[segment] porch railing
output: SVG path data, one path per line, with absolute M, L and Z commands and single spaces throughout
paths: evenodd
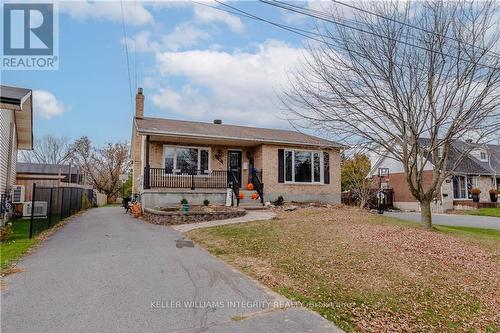
M 144 172 L 144 188 L 188 188 L 193 190 L 199 188 L 223 189 L 228 188 L 230 177 L 227 170 L 214 170 L 207 172 L 200 170 L 192 170 L 180 173 L 172 173 L 163 168 L 155 168 L 145 167 Z
M 264 185 L 262 182 L 262 170 L 258 171 L 256 169 L 252 169 L 250 172 L 250 181 L 254 186 L 255 190 L 258 192 L 260 199 L 262 205 L 264 205 Z

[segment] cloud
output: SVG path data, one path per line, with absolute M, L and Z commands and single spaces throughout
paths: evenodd
M 189 83 L 178 89 L 170 86 L 163 87 L 153 94 L 152 101 L 158 107 L 176 112 L 194 119 L 209 120 L 215 118 L 221 118 L 239 124 L 270 125 L 283 124 L 280 112 L 280 105 L 276 92 L 288 86 L 287 72 L 299 64 L 303 54 L 303 50 L 299 48 L 294 48 L 282 42 L 271 40 L 256 46 L 254 52 L 236 51 L 232 53 L 209 50 L 196 50 L 180 52 L 163 52 L 156 55 L 159 72 L 164 77 L 183 77 Z
M 60 4 L 60 11 L 67 14 L 75 19 L 82 20 L 94 19 L 99 20 L 107 20 L 113 22 L 121 22 L 122 18 L 122 4 L 123 6 L 123 16 L 126 23 L 137 26 L 148 24 L 154 22 L 154 19 L 151 13 L 139 2 L 125 1 L 121 2 L 115 1 L 98 1 L 94 2 L 82 1 L 62 1 Z
M 239 17 L 230 14 L 226 12 L 220 11 L 216 9 L 201 5 L 197 5 L 193 7 L 194 11 L 194 18 L 197 23 L 208 23 L 221 22 L 228 26 L 229 29 L 234 32 L 243 32 L 244 26 Z
M 153 39 L 150 31 L 142 31 L 131 37 L 121 40 L 122 45 L 126 42 L 130 51 L 140 52 L 144 53 L 149 52 L 153 52 L 153 53 L 166 50 L 171 51 L 177 51 L 183 48 L 196 46 L 202 41 L 210 38 L 211 34 L 205 30 L 197 28 L 190 23 L 183 23 L 175 27 L 175 28 L 172 32 L 157 38 L 160 42 Z
M 202 40 L 210 38 L 210 35 L 207 31 L 199 29 L 188 23 L 183 24 L 179 25 L 170 33 L 166 35 L 162 38 L 162 42 L 166 49 L 176 51 L 183 47 L 189 47 L 193 46 L 197 44 Z
M 47 91 L 43 90 L 34 90 L 33 93 L 33 110 L 36 115 L 43 118 L 49 119 L 58 116 L 62 115 L 66 110 L 63 104 L 59 101 L 56 98 L 53 94 Z

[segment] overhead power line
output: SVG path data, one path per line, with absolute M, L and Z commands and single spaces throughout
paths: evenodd
M 266 19 L 240 9 L 218 0 L 213 0 L 217 3 L 229 9 L 227 9 L 192 0 L 192 2 L 198 5 L 204 6 L 219 11 L 224 12 L 242 17 L 248 18 L 257 21 L 264 22 L 279 28 L 287 31 L 318 42 L 334 48 L 341 48 L 350 52 L 351 53 L 362 56 L 362 57 L 366 56 L 361 53 L 351 49 L 347 50 L 346 48 L 341 45 L 335 45 L 327 40 L 332 40 L 333 42 L 340 41 L 332 36 L 328 36 L 317 32 L 314 32 L 294 27 L 285 24 L 273 22 L 273 21 Z M 408 64 L 400 64 L 396 63 L 396 65 L 403 67 L 407 67 L 411 69 Z M 452 78 L 452 76 L 444 75 L 448 78 Z
M 453 55 L 434 50 L 429 49 L 423 46 L 416 45 L 409 42 L 390 37 L 358 27 L 352 26 L 334 19 L 334 17 L 326 13 L 320 11 L 310 10 L 303 7 L 275 0 L 258 0 L 261 2 L 276 7 L 300 14 L 313 18 L 331 23 L 364 33 L 372 35 L 412 47 L 439 54 L 445 57 L 453 58 L 459 61 L 465 62 L 494 70 L 498 70 L 498 67 L 494 67 L 470 60 L 459 58 Z M 317 12 L 317 14 L 313 14 L 312 12 Z
M 445 35 L 420 27 L 383 15 L 377 13 L 342 1 L 335 0 L 331 0 L 331 1 L 340 5 L 348 7 L 352 9 L 376 16 L 380 18 L 394 22 L 414 29 L 427 33 L 431 34 L 458 42 L 468 46 L 475 47 L 479 49 L 492 54 L 496 57 L 500 57 L 500 54 L 495 52 L 464 41 L 462 41 L 453 37 Z
M 122 27 L 124 39 L 124 43 L 126 58 L 127 70 L 128 76 L 128 80 L 130 99 L 131 110 L 134 114 L 133 99 L 132 87 L 131 78 L 129 59 L 128 44 L 128 43 L 125 25 L 124 11 L 123 6 L 123 0 L 120 0 L 121 10 Z

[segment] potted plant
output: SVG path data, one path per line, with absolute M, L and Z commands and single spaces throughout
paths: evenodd
M 182 198 L 181 201 L 181 209 L 183 212 L 187 212 L 189 211 L 189 207 L 188 200 L 186 198 Z
M 479 202 L 479 196 L 481 192 L 482 191 L 478 188 L 472 188 L 471 191 L 473 202 Z
M 489 190 L 490 198 L 491 202 L 497 202 L 498 198 L 498 196 L 500 192 L 498 189 L 494 188 L 493 188 Z

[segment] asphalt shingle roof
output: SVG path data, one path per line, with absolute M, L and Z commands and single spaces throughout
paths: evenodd
M 61 165 L 53 164 L 44 164 L 32 163 L 16 162 L 16 169 L 17 173 L 30 174 L 36 174 L 55 175 L 59 174 L 59 169 L 62 175 L 69 174 L 70 166 L 66 164 Z M 78 167 L 73 165 L 71 168 L 71 174 L 75 174 L 80 173 Z
M 23 98 L 31 92 L 31 90 L 29 89 L 0 85 L 0 99 L 1 103 L 12 104 L 19 105 Z
M 143 118 L 135 118 L 136 127 L 139 132 L 148 133 L 185 136 L 226 139 L 246 141 L 255 141 L 265 143 L 278 143 L 333 147 L 342 147 L 342 145 L 332 141 L 290 130 L 271 129 L 243 126 L 209 123 L 145 117 Z

